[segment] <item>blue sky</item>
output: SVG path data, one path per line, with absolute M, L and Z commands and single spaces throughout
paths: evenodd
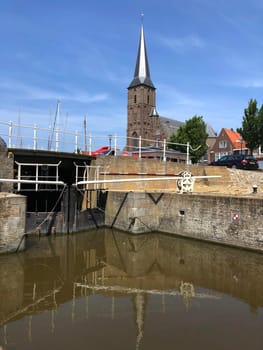
M 60 126 L 74 131 L 83 129 L 83 119 L 86 114 L 88 133 L 126 135 L 126 125 L 127 88 L 133 77 L 139 38 L 141 19 L 140 13 L 144 13 L 144 28 L 152 81 L 157 89 L 157 110 L 160 115 L 183 121 L 195 115 L 201 115 L 218 133 L 222 127 L 234 129 L 241 126 L 244 109 L 251 97 L 257 99 L 260 106 L 263 102 L 263 4 L 262 0 L 120 0 L 99 0 L 95 1 L 83 0 L 1 0 L 0 5 L 0 39 L 1 44 L 0 59 L 1 74 L 0 85 L 0 121 L 17 121 L 19 116 L 21 124 L 35 124 L 48 127 L 54 117 L 57 100 L 61 100 Z

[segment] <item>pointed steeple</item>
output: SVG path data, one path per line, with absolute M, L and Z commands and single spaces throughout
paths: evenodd
M 141 85 L 145 85 L 155 89 L 155 88 L 151 80 L 149 66 L 147 55 L 147 52 L 145 42 L 143 25 L 142 24 L 141 29 L 140 38 L 138 51 L 136 65 L 134 75 L 134 77 L 128 88 L 136 87 L 137 86 Z

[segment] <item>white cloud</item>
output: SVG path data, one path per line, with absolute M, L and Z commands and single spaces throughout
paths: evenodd
M 109 96 L 108 93 L 101 93 L 92 95 L 87 92 L 83 91 L 76 91 L 76 90 L 72 93 L 69 92 L 69 93 L 62 95 L 62 99 L 67 100 L 84 103 L 92 103 L 99 102 L 103 101 L 108 100 Z
M 263 79 L 248 79 L 246 80 L 236 81 L 234 84 L 237 86 L 245 88 L 263 88 Z
M 217 80 L 216 83 L 219 86 L 232 87 L 236 88 L 253 89 L 262 89 L 263 87 L 263 78 L 245 78 L 227 77 L 223 80 Z
M 174 105 L 185 105 L 195 107 L 201 107 L 204 105 L 203 101 L 197 98 L 193 97 L 188 93 L 186 93 L 174 88 L 174 86 L 170 86 L 166 84 L 159 84 L 158 89 L 158 94 L 161 98 L 166 104 L 168 103 Z
M 0 82 L 0 88 L 4 93 L 8 93 L 20 99 L 46 100 L 58 99 L 66 101 L 71 101 L 83 103 L 93 103 L 107 100 L 109 98 L 109 94 L 104 92 L 95 94 L 91 94 L 87 91 L 83 90 L 78 90 L 73 88 L 51 89 L 47 89 L 25 84 L 18 81 L 9 80 Z
M 173 50 L 177 51 L 182 52 L 195 48 L 201 49 L 201 48 L 205 47 L 205 43 L 203 39 L 196 35 L 190 35 L 183 37 L 179 38 L 173 37 L 169 37 L 159 36 L 159 40 L 161 44 Z

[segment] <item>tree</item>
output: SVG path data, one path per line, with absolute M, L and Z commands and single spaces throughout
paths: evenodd
M 247 145 L 249 149 L 252 155 L 254 149 L 258 148 L 261 143 L 262 145 L 263 136 L 262 131 L 263 133 L 263 104 L 259 111 L 257 105 L 257 100 L 250 99 L 248 107 L 244 109 L 244 114 L 242 123 L 242 127 L 237 129 L 240 134 Z
M 169 147 L 180 151 L 186 153 L 186 147 L 172 144 L 173 143 L 187 144 L 188 141 L 190 145 L 190 157 L 193 163 L 197 163 L 206 152 L 207 148 L 206 142 L 208 135 L 206 131 L 206 125 L 204 121 L 202 116 L 195 115 L 191 119 L 187 120 L 183 126 L 179 127 L 176 134 L 172 135 L 170 139 L 171 144 L 169 144 Z
M 263 142 L 263 103 L 262 105 L 258 112 L 258 124 L 259 140 L 259 144 L 262 148 Z

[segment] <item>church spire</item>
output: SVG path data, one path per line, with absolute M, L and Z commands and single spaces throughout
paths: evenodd
M 128 88 L 136 87 L 137 86 L 141 85 L 145 85 L 155 89 L 155 88 L 151 80 L 149 66 L 147 55 L 146 44 L 145 46 L 144 29 L 142 24 L 141 29 L 140 38 L 138 51 L 136 64 L 135 68 L 134 77 Z

